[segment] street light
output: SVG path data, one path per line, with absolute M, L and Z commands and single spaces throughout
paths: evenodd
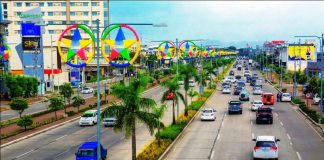
M 324 65 L 323 67 L 324 61 L 323 62 L 324 58 L 323 60 L 324 55 L 323 51 L 324 39 L 324 34 L 322 33 L 321 37 L 319 36 L 295 36 L 293 37 L 308 38 L 318 38 L 320 42 L 320 50 L 322 55 L 321 60 L 322 65 L 320 65 L 320 73 L 321 71 L 320 76 L 320 101 L 319 105 L 320 109 L 320 119 L 319 121 L 321 122 L 323 118 L 322 111 L 323 113 L 323 71 Z

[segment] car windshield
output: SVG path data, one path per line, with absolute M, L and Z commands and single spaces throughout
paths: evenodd
M 86 113 L 81 116 L 83 117 L 93 117 L 93 113 Z
M 275 143 L 272 141 L 259 141 L 256 143 L 256 147 L 271 147 L 275 146 Z
M 194 83 L 194 81 L 193 80 L 189 80 L 189 83 Z
M 252 103 L 257 104 L 262 104 L 262 102 L 260 101 L 255 101 Z
M 240 105 L 242 103 L 237 101 L 233 101 L 228 104 L 233 105 Z
M 105 119 L 104 122 L 114 122 L 114 120 L 112 119 Z
M 203 110 L 203 113 L 212 113 L 212 110 Z
M 94 149 L 80 149 L 79 151 L 78 149 L 77 155 L 81 157 L 85 157 L 94 156 L 95 154 Z
M 257 111 L 267 113 L 271 113 L 273 111 L 269 108 L 259 108 L 259 110 Z
M 261 90 L 261 88 L 259 87 L 254 87 L 254 90 Z
M 290 94 L 283 94 L 282 96 L 286 97 L 290 97 Z

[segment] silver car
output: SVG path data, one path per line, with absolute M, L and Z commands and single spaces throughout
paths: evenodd
M 110 118 L 106 118 L 103 120 L 103 124 L 105 127 L 114 126 L 115 125 L 116 119 L 113 117 L 108 117 Z
M 261 87 L 254 87 L 253 90 L 253 95 L 261 95 L 262 93 Z
M 253 157 L 255 160 L 258 159 L 275 159 L 277 160 L 279 155 L 278 141 L 281 141 L 273 136 L 258 136 L 257 139 L 254 139 L 252 140 L 256 142 L 253 150 Z

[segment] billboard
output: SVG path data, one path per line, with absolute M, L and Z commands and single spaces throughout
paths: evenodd
M 33 23 L 22 23 L 21 26 L 21 34 L 23 37 L 26 36 L 41 36 L 41 27 L 36 25 Z
M 40 47 L 40 37 L 22 37 L 22 47 L 24 51 L 35 51 L 37 48 L 39 51 Z
M 288 60 L 292 61 L 297 60 L 310 61 L 314 61 L 315 59 L 315 46 L 312 44 L 289 44 L 288 49 Z

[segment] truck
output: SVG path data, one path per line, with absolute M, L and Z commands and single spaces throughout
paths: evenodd
M 75 152 L 76 160 L 97 160 L 97 146 L 98 146 L 96 141 L 87 141 L 89 142 L 84 142 L 78 149 L 78 150 L 76 154 Z M 103 148 L 103 147 L 100 143 L 100 147 L 101 159 L 104 160 L 105 160 L 107 156 L 107 149 Z
M 251 60 L 250 58 L 248 62 L 250 66 L 251 66 L 253 62 L 252 58 Z

